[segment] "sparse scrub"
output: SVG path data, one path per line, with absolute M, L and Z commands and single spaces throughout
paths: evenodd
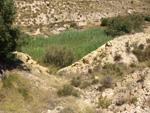
M 92 83 L 86 81 L 82 83 L 81 88 L 84 89 L 90 86 L 91 84 Z
M 58 47 L 56 46 L 52 46 L 51 48 L 47 50 L 44 57 L 44 61 L 43 61 L 44 63 L 49 65 L 53 64 L 59 67 L 61 67 L 61 68 L 69 65 L 72 64 L 73 60 L 73 54 L 72 50 L 67 48 L 66 46 L 62 46 Z
M 71 86 L 72 85 L 76 87 L 79 87 L 81 83 L 80 77 L 74 77 L 71 82 Z
M 99 98 L 99 107 L 106 108 L 108 108 L 112 103 L 109 99 L 108 101 L 106 95 L 104 98 L 101 92 L 101 94 Z
M 120 54 L 116 54 L 114 57 L 114 61 L 120 61 L 122 58 Z
M 106 88 L 111 88 L 112 86 L 112 78 L 108 76 L 104 77 L 104 79 L 102 83 L 102 86 Z
M 2 80 L 3 82 L 4 87 L 8 87 L 8 88 L 12 87 L 12 82 L 19 80 L 18 79 L 18 75 L 16 74 L 12 74 L 8 76 L 9 77 Z
M 24 98 L 24 100 L 27 100 L 28 96 L 28 92 L 29 92 L 27 88 L 19 88 L 18 90 L 22 95 Z
M 78 92 L 75 88 L 74 90 L 74 87 L 68 84 L 67 84 L 62 87 L 64 88 L 59 89 L 57 92 L 58 95 L 61 96 L 67 96 L 72 95 L 77 97 L 78 96 L 79 96 Z
M 106 75 L 114 75 L 119 76 L 123 75 L 123 72 L 120 67 L 116 64 L 107 64 L 103 66 L 103 74 Z
M 144 49 L 146 50 L 142 50 L 143 48 L 141 50 L 141 47 L 136 48 L 132 51 L 133 53 L 134 54 L 135 54 L 139 61 L 139 62 L 150 61 L 150 45 L 149 45 Z
M 100 83 L 99 82 L 99 80 L 98 79 L 94 79 L 92 82 L 92 85 Z
M 137 31 L 137 32 L 142 30 L 142 27 L 144 20 L 143 16 L 136 14 L 134 14 L 130 15 L 132 14 L 125 16 L 119 16 L 112 18 L 111 17 L 107 26 L 108 28 L 107 27 L 106 32 L 108 35 L 115 36 L 123 35 L 127 33 L 131 33 L 133 31 Z

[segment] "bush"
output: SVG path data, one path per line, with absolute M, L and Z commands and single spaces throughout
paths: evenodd
M 111 77 L 107 76 L 104 78 L 103 84 L 102 82 L 103 87 L 107 88 L 111 88 L 112 86 L 112 81 Z
M 71 23 L 70 26 L 71 28 L 75 28 L 73 27 L 77 26 L 76 23 Z
M 72 64 L 73 60 L 74 59 L 72 50 L 67 48 L 66 46 L 58 46 L 60 47 L 56 46 L 52 46 L 51 48 L 47 50 L 44 57 L 44 61 L 42 61 L 46 64 L 51 64 L 49 65 L 53 64 L 58 67 L 61 67 L 62 68 L 71 64 Z
M 101 24 L 101 26 L 107 26 L 108 24 L 109 18 L 103 18 Z
M 150 21 L 150 16 L 145 16 L 144 19 L 145 17 L 145 21 Z
M 78 96 L 78 92 L 75 88 L 74 90 L 74 87 L 68 84 L 67 84 L 62 87 L 64 88 L 59 89 L 57 92 L 58 95 L 61 96 L 67 96 L 72 95 L 77 97 Z
M 113 103 L 111 101 L 107 100 L 107 99 L 106 95 L 105 97 L 102 96 L 102 92 L 99 98 L 99 107 L 106 108 L 107 108 Z
M 142 25 L 144 21 L 144 20 L 143 16 L 137 14 L 133 14 L 131 15 L 123 16 L 119 16 L 112 18 L 108 21 L 108 26 L 107 24 L 108 29 L 107 27 L 106 32 L 108 35 L 115 36 L 123 35 L 127 33 L 131 33 L 133 31 L 141 31 L 142 29 Z
M 91 83 L 87 82 L 83 82 L 82 86 L 80 87 L 83 89 L 84 89 L 91 85 Z
M 27 34 L 22 33 L 20 36 L 20 37 L 17 41 L 17 50 L 20 51 L 22 46 L 24 46 L 28 44 L 30 40 L 31 39 L 29 35 Z
M 14 60 L 14 55 L 12 53 L 16 48 L 16 41 L 19 37 L 20 35 L 20 31 L 16 28 L 12 27 L 12 23 L 13 24 L 16 11 L 15 4 L 14 6 L 14 1 L 12 0 L 0 0 L 0 61 L 6 63 L 6 64 L 9 63 Z
M 99 80 L 98 79 L 94 79 L 92 82 L 92 85 L 99 83 Z
M 79 87 L 81 83 L 81 81 L 79 77 L 74 78 L 76 77 L 74 77 L 71 82 L 71 86 L 72 85 L 76 87 Z

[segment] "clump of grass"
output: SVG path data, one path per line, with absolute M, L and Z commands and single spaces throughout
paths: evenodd
M 71 23 L 70 26 L 72 28 L 76 27 L 77 26 L 76 23 Z
M 120 54 L 116 54 L 114 57 L 114 61 L 120 61 L 122 58 Z
M 134 97 L 129 101 L 133 104 L 134 104 L 139 101 L 138 100 L 136 97 Z
M 82 83 L 81 88 L 84 89 L 90 86 L 91 84 L 92 83 L 86 81 Z
M 99 80 L 98 79 L 94 79 L 92 82 L 92 85 L 100 83 L 99 82 Z
M 9 78 L 2 79 L 2 80 L 4 87 L 8 87 L 8 88 L 12 87 L 12 82 L 16 81 L 14 82 L 18 81 L 18 75 L 16 74 L 11 74 L 7 77 Z
M 104 98 L 101 92 L 101 94 L 99 98 L 99 107 L 106 108 L 108 108 L 112 103 L 109 99 L 108 101 L 106 95 Z
M 101 26 L 107 26 L 109 22 L 108 23 L 109 19 L 110 18 L 103 18 L 101 24 Z
M 142 31 L 142 26 L 144 22 L 144 19 L 142 15 L 136 14 L 129 14 L 131 15 L 123 16 L 119 16 L 112 18 L 109 19 L 107 26 L 106 32 L 108 35 L 115 36 L 123 35 L 127 33 L 132 33 L 130 32 L 135 31 L 139 32 L 137 31 Z
M 76 86 L 74 87 L 78 87 L 82 84 L 81 83 L 80 77 L 74 77 L 71 81 L 71 85 Z
M 59 89 L 57 92 L 58 95 L 61 96 L 67 96 L 72 95 L 77 97 L 78 96 L 79 96 L 78 92 L 75 88 L 74 90 L 74 87 L 69 84 L 66 84 L 62 87 L 64 88 Z
M 73 60 L 73 54 L 72 50 L 67 48 L 66 46 L 62 46 L 58 47 L 56 46 L 52 46 L 51 48 L 47 50 L 44 57 L 44 61 L 42 61 L 46 64 L 51 65 L 53 64 L 57 66 L 57 67 L 61 67 L 61 68 L 69 65 L 72 64 Z
M 28 97 L 28 92 L 29 92 L 27 88 L 20 88 L 18 89 L 19 93 L 21 93 L 24 98 L 25 101 Z

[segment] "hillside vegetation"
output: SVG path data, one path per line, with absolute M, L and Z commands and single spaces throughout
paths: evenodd
M 108 36 L 105 34 L 103 29 L 97 28 L 92 28 L 88 29 L 80 31 L 75 30 L 59 33 L 61 34 L 51 36 L 47 38 L 42 37 L 44 36 L 38 37 L 37 38 L 31 40 L 28 45 L 22 47 L 21 51 L 30 55 L 34 59 L 40 63 L 44 62 L 42 60 L 48 48 L 49 49 L 51 50 L 51 47 L 55 45 L 55 46 L 60 49 L 63 47 L 61 46 L 66 46 L 66 47 L 71 49 L 74 56 L 73 61 L 73 62 L 77 61 L 92 51 L 96 49 L 100 46 L 107 42 L 108 41 L 113 39 L 113 37 L 109 36 Z

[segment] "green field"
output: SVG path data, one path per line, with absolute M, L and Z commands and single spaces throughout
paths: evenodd
M 113 37 L 109 36 L 108 36 L 105 34 L 103 29 L 97 28 L 90 28 L 88 29 L 79 31 L 75 30 L 63 32 L 57 35 L 54 35 L 47 38 L 42 37 L 37 37 L 36 39 L 32 39 L 29 43 L 28 45 L 22 47 L 21 51 L 30 55 L 32 58 L 40 63 L 41 63 L 43 55 L 45 54 L 45 51 L 53 45 L 60 46 L 65 45 L 69 48 L 72 48 L 74 55 L 74 60 L 73 62 L 77 61 L 92 51 L 96 49 L 108 41 L 113 39 Z

